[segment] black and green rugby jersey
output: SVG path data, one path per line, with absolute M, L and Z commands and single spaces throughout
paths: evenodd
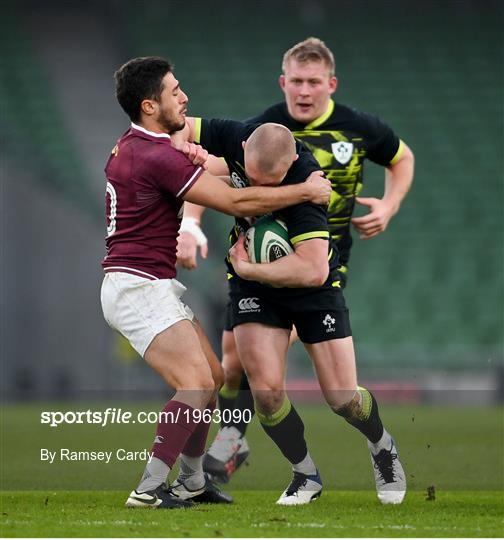
M 318 161 L 320 167 L 332 183 L 333 191 L 328 209 L 329 231 L 338 246 L 341 266 L 348 263 L 352 241 L 350 230 L 350 222 L 355 204 L 355 198 L 362 188 L 364 159 L 368 159 L 382 166 L 392 165 L 401 157 L 403 144 L 390 128 L 377 117 L 336 103 L 331 98 L 327 111 L 321 116 L 307 125 L 295 120 L 290 116 L 285 101 L 274 105 L 255 117 L 245 120 L 252 124 L 270 122 L 280 123 L 290 129 L 296 138 L 304 143 Z
M 229 169 L 231 182 L 234 188 L 248 187 L 250 183 L 245 173 L 244 162 L 244 151 L 242 145 L 256 128 L 257 124 L 245 123 L 232 120 L 196 118 L 194 142 L 198 143 L 215 156 L 224 158 Z M 325 286 L 338 286 L 334 272 L 338 265 L 338 251 L 329 235 L 326 208 L 312 203 L 302 203 L 273 213 L 286 223 L 290 241 L 292 245 L 307 239 L 320 238 L 329 239 L 328 252 L 331 272 Z M 281 185 L 293 184 L 303 182 L 314 171 L 320 170 L 320 166 L 309 151 L 297 141 L 296 150 L 299 156 L 293 163 Z M 248 218 L 236 218 L 236 223 L 230 234 L 230 245 L 235 243 L 240 233 L 246 231 L 259 216 Z M 230 279 L 235 275 L 234 270 L 228 258 L 226 260 Z M 274 289 L 278 291 L 293 291 L 293 289 Z M 295 289 L 300 292 L 306 289 Z

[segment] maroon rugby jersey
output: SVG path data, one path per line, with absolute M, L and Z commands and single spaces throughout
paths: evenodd
M 105 272 L 120 271 L 152 279 L 175 278 L 177 238 L 183 211 L 182 197 L 197 180 L 203 171 L 202 167 L 193 165 L 186 156 L 172 147 L 169 135 L 153 133 L 132 123 L 131 128 L 123 135 L 114 148 L 105 168 L 107 180 L 106 205 L 107 223 L 107 235 L 106 240 L 107 254 L 102 263 Z

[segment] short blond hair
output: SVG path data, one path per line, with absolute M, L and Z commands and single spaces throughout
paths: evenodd
M 282 67 L 283 72 L 285 75 L 286 67 L 289 61 L 294 60 L 300 63 L 304 63 L 312 61 L 318 62 L 322 62 L 328 67 L 330 76 L 334 76 L 335 72 L 335 63 L 333 54 L 323 41 L 318 38 L 310 37 L 296 44 L 284 53 Z
M 274 123 L 265 123 L 256 128 L 247 140 L 246 144 L 248 159 L 253 161 L 256 167 L 259 172 L 268 176 L 284 170 L 288 170 L 296 156 L 296 146 L 294 138 L 289 129 L 282 125 Z

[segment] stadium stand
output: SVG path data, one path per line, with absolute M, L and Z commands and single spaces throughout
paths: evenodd
M 83 211 L 95 216 L 101 215 L 102 211 L 89 188 L 89 179 L 84 172 L 84 168 L 61 113 L 45 69 L 38 56 L 22 11 L 16 5 L 2 15 L 0 25 L 0 44 L 3 52 L 0 73 L 0 86 L 1 128 L 5 135 L 6 150 L 9 157 L 20 165 L 36 172 L 36 177 L 54 192 L 59 193 L 70 200 Z
M 416 158 L 416 177 L 411 193 L 385 234 L 366 243 L 355 240 L 347 296 L 358 350 L 361 375 L 393 376 L 420 370 L 466 371 L 477 374 L 496 371 L 503 356 L 504 257 L 503 252 L 503 99 L 502 3 L 491 0 L 481 6 L 477 1 L 367 2 L 307 0 L 243 3 L 222 0 L 199 2 L 149 1 L 150 10 L 138 9 L 138 1 L 55 2 L 50 3 L 72 20 L 74 6 L 92 11 L 95 19 L 100 17 L 122 61 L 141 55 L 164 55 L 174 60 L 177 76 L 190 97 L 190 114 L 244 119 L 283 98 L 276 82 L 283 52 L 297 41 L 313 34 L 323 39 L 335 51 L 339 87 L 334 99 L 381 116 L 413 148 Z M 37 2 L 13 3 L 0 20 L 0 41 L 3 53 L 0 66 L 0 126 L 4 134 L 5 150 L 17 168 L 28 168 L 41 185 L 93 214 L 97 200 L 91 194 L 102 176 L 101 165 L 87 172 L 88 158 L 73 141 L 79 140 L 75 125 L 60 110 L 46 66 L 41 60 L 25 20 L 30 16 L 32 30 L 42 18 L 36 12 Z M 202 316 L 217 348 L 226 283 L 222 263 L 230 220 L 213 212 L 204 218 L 212 247 L 210 260 L 201 265 L 205 280 L 196 273 L 183 272 L 180 279 L 191 288 L 187 299 Z M 122 364 L 114 359 L 114 344 L 89 349 L 89 356 L 110 355 L 106 376 L 122 387 L 153 383 L 141 365 Z M 370 164 L 365 172 L 364 196 L 379 196 L 383 186 L 381 169 Z M 113 73 L 119 63 L 103 65 L 108 58 L 100 58 L 100 74 L 87 70 L 86 86 L 102 88 L 102 72 Z M 101 259 L 102 210 L 99 206 L 93 239 L 94 265 Z M 311 369 L 304 353 L 295 350 L 293 372 L 305 375 Z M 78 51 L 89 47 L 93 27 L 87 36 L 80 28 L 71 45 Z M 89 297 L 95 298 L 97 283 L 78 273 L 61 279 L 79 279 L 87 288 Z M 124 118 L 115 107 L 117 123 L 106 127 L 118 136 L 125 127 Z M 49 360 L 50 354 L 41 346 L 36 354 Z M 201 290 L 201 282 L 213 284 Z M 16 107 L 23 103 L 22 117 Z M 76 108 L 71 114 L 84 114 Z
M 135 3 L 124 3 L 122 14 L 123 36 L 133 53 L 169 55 L 179 66 L 177 73 L 191 97 L 190 110 L 193 114 L 243 118 L 282 98 L 275 84 L 283 51 L 295 41 L 312 33 L 323 38 L 335 52 L 340 85 L 336 99 L 376 114 L 390 123 L 415 151 L 417 164 L 416 180 L 410 196 L 384 236 L 364 244 L 356 241 L 348 291 L 354 330 L 364 356 L 364 364 L 372 366 L 375 358 L 385 359 L 387 365 L 419 365 L 448 368 L 473 368 L 475 355 L 493 359 L 501 355 L 503 286 L 502 235 L 502 160 L 496 152 L 496 142 L 502 142 L 502 50 L 498 42 L 498 17 L 492 17 L 492 10 L 480 10 L 475 2 L 434 3 L 439 16 L 433 20 L 430 9 L 419 2 L 405 7 L 393 2 L 378 6 L 366 3 L 365 14 L 356 4 L 323 2 L 278 2 L 268 5 L 268 19 L 263 17 L 266 6 L 262 2 L 254 12 L 220 1 L 219 7 L 198 5 L 198 25 L 190 8 L 176 7 L 176 24 L 189 30 L 186 38 L 173 31 L 171 10 L 154 14 L 137 13 Z M 379 195 L 382 188 L 381 173 L 371 165 L 366 174 L 363 195 Z M 388 40 L 374 21 L 387 16 L 394 18 L 394 40 Z M 206 28 L 204 44 L 187 36 L 203 22 Z M 257 24 L 261 26 L 261 38 L 257 40 Z M 278 21 L 283 19 L 282 32 L 278 32 Z M 414 30 L 407 22 L 415 20 Z

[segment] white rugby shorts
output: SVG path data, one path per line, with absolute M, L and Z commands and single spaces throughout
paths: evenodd
M 127 338 L 135 350 L 143 357 L 146 350 L 156 335 L 178 322 L 185 319 L 192 321 L 194 317 L 193 311 L 179 299 L 186 290 L 185 286 L 175 279 L 167 279 L 151 280 L 122 272 L 107 272 L 104 278 L 101 290 L 101 303 L 104 317 L 110 327 L 118 331 Z

